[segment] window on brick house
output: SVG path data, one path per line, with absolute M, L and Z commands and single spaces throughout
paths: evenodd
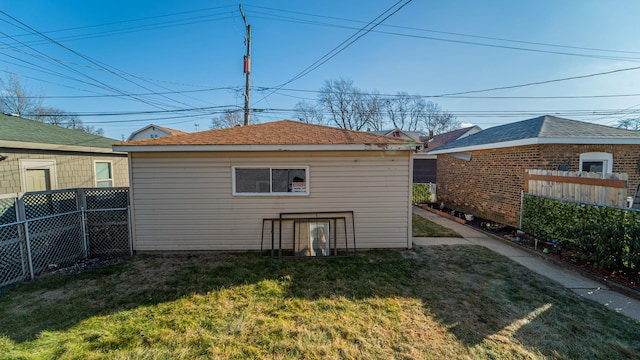
M 612 173 L 613 163 L 613 158 L 612 154 L 608 153 L 600 152 L 591 152 L 589 153 L 584 153 L 580 154 L 580 171 L 590 172 L 594 172 L 606 174 Z

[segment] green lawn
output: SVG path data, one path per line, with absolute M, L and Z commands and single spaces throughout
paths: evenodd
M 412 222 L 413 230 L 413 237 L 463 237 L 456 232 L 448 228 L 435 223 L 420 216 L 413 214 Z
M 475 246 L 424 247 L 408 251 L 380 251 L 360 253 L 357 257 L 290 260 L 272 260 L 255 253 L 136 256 L 118 264 L 77 275 L 54 275 L 16 286 L 0 293 L 0 358 L 49 359 L 53 358 L 166 359 L 216 358 L 329 359 L 358 358 L 448 359 L 463 358 L 535 359 L 552 358 L 638 358 L 640 354 L 640 324 L 592 302 L 587 301 L 499 255 Z

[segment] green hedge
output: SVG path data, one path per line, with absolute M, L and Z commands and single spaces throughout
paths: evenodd
M 569 247 L 578 252 L 578 256 L 583 260 L 591 262 L 596 266 L 613 270 L 629 270 L 640 271 L 640 212 L 632 209 L 619 208 L 565 201 L 526 194 L 524 197 L 522 215 L 522 230 L 536 237 L 548 240 L 556 239 L 561 246 Z
M 432 194 L 429 190 L 429 186 L 426 184 L 413 184 L 412 198 L 412 202 L 416 204 L 423 204 L 432 202 Z

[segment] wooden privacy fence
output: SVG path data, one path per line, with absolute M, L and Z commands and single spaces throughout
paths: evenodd
M 624 173 L 616 173 L 606 174 L 590 172 L 576 172 L 528 169 L 525 174 L 525 192 L 532 194 L 561 199 L 571 200 L 581 202 L 598 204 L 621 207 L 626 207 L 627 187 L 628 175 Z

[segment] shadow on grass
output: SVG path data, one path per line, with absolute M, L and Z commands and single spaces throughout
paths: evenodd
M 52 276 L 18 286 L 0 295 L 0 332 L 17 343 L 32 341 L 45 331 L 64 331 L 89 318 L 170 302 L 194 295 L 203 295 L 222 290 L 269 281 L 286 283 L 284 297 L 313 300 L 337 298 L 360 299 L 402 297 L 419 299 L 423 305 L 423 311 L 447 327 L 460 343 L 472 348 L 496 337 L 512 337 L 525 346 L 548 357 L 584 357 L 586 349 L 594 349 L 595 356 L 615 342 L 620 349 L 615 354 L 640 351 L 638 324 L 594 304 L 580 300 L 565 290 L 503 257 L 479 246 L 417 248 L 411 251 L 371 251 L 352 258 L 333 258 L 289 260 L 271 260 L 256 253 L 137 256 L 123 263 L 73 276 Z

